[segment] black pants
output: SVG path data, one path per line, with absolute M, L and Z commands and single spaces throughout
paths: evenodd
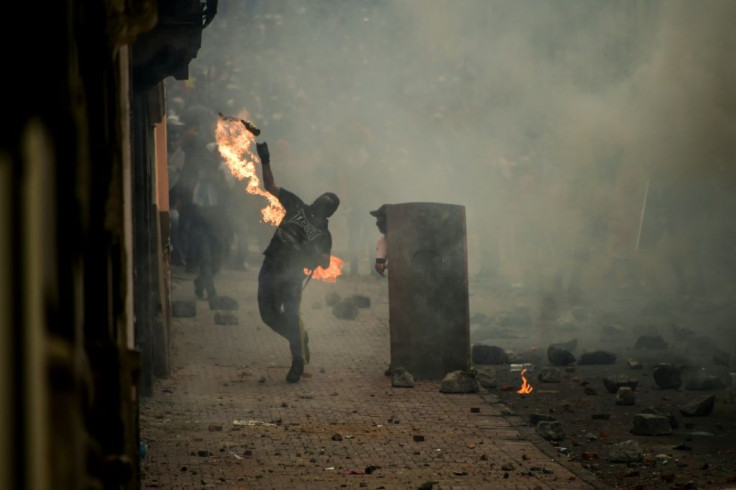
M 283 337 L 289 342 L 292 360 L 303 360 L 300 330 L 299 325 L 299 312 L 302 293 L 304 275 L 302 271 L 297 269 L 286 270 L 274 264 L 267 258 L 263 263 L 259 273 L 258 296 L 259 311 L 262 319 L 270 328 Z
M 199 274 L 195 280 L 195 291 L 199 297 L 202 293 L 206 293 L 208 299 L 214 298 L 217 294 L 214 282 L 214 276 L 219 270 L 221 265 L 223 244 L 217 224 L 200 216 L 200 218 L 193 222 L 193 226 L 190 230 L 190 238 L 192 243 L 192 247 L 196 257 L 196 262 L 199 266 Z

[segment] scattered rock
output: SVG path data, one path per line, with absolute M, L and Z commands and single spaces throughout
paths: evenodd
M 392 370 L 392 378 L 391 382 L 393 387 L 401 387 L 410 388 L 414 387 L 415 382 L 412 374 L 402 367 L 397 367 Z
M 662 416 L 667 418 L 670 423 L 670 426 L 674 429 L 679 427 L 679 423 L 674 415 L 670 413 L 667 409 L 659 407 L 647 407 L 640 412 L 643 413 L 652 414 Z
M 443 393 L 477 393 L 479 390 L 479 385 L 477 379 L 473 376 L 465 371 L 457 370 L 447 374 L 442 381 L 439 391 Z
M 615 399 L 617 405 L 626 406 L 634 405 L 635 401 L 635 396 L 633 391 L 630 387 L 626 386 L 621 386 L 618 390 L 616 394 L 616 401 Z
M 679 407 L 680 412 L 683 416 L 692 417 L 709 415 L 713 411 L 715 400 L 715 395 L 710 395 L 705 397 L 695 400 L 683 406 Z
M 608 456 L 608 460 L 615 463 L 634 463 L 643 461 L 644 457 L 644 453 L 637 440 L 627 440 L 612 446 Z
M 492 390 L 498 388 L 498 383 L 497 374 L 494 368 L 489 367 L 485 366 L 479 366 L 475 368 L 476 370 L 476 378 L 479 384 L 484 388 L 488 390 Z
M 668 435 L 672 433 L 672 427 L 667 417 L 653 414 L 643 413 L 639 413 L 634 416 L 633 421 L 633 425 L 631 432 L 638 435 L 652 436 L 663 435 Z
M 535 430 L 540 436 L 546 440 L 551 440 L 558 441 L 564 439 L 564 433 L 562 425 L 559 421 L 540 421 L 535 425 Z

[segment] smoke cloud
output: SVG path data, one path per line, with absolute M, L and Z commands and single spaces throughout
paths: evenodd
M 276 181 L 309 202 L 324 191 L 337 192 L 343 202 L 332 222 L 336 255 L 370 254 L 378 232 L 368 211 L 384 203 L 441 202 L 466 206 L 470 272 L 495 275 L 510 283 L 546 288 L 556 280 L 571 281 L 575 273 L 587 288 L 601 284 L 616 264 L 628 264 L 648 286 L 681 287 L 698 281 L 720 288 L 736 277 L 732 250 L 735 233 L 733 193 L 736 107 L 736 65 L 734 61 L 736 3 L 728 0 L 580 2 L 561 0 L 375 1 L 307 2 L 279 1 L 221 2 L 217 19 L 205 30 L 199 55 L 190 66 L 194 94 L 216 113 L 246 111 L 263 132 L 259 139 L 269 142 Z

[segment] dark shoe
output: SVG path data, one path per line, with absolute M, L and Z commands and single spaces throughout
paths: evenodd
M 299 325 L 301 340 L 302 352 L 302 356 L 306 364 L 309 364 L 310 360 L 309 340 L 308 334 L 304 326 L 302 319 L 300 317 L 299 321 Z
M 304 370 L 304 361 L 300 359 L 293 359 L 291 367 L 286 377 L 286 381 L 290 383 L 295 383 L 299 381 L 302 374 Z

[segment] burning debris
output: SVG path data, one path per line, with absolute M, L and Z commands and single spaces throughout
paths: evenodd
M 529 384 L 525 375 L 527 371 L 527 369 L 523 369 L 520 374 L 522 379 L 522 384 L 520 388 L 517 392 L 518 394 L 525 395 L 531 394 L 531 392 L 535 389 L 530 385 L 532 384 Z

